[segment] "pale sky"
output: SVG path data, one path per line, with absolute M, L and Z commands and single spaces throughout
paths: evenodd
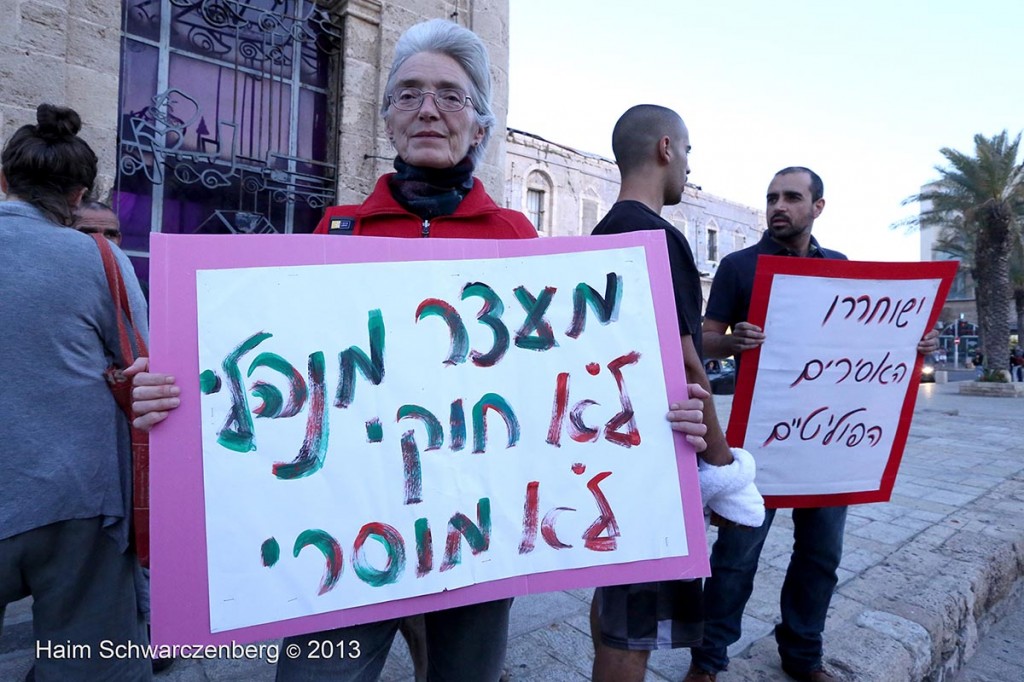
M 826 207 L 813 229 L 820 242 L 858 260 L 919 260 L 918 236 L 889 230 L 890 223 L 917 212 L 916 205 L 901 206 L 901 201 L 937 176 L 933 166 L 944 162 L 938 150 L 944 146 L 972 153 L 975 133 L 991 136 L 1007 128 L 1013 137 L 1024 128 L 1024 3 L 1019 0 L 865 0 L 838 2 L 831 0 L 674 0 L 510 0 L 510 97 L 508 125 L 581 150 L 612 158 L 610 139 L 613 123 L 628 107 L 640 103 L 662 104 L 679 112 L 688 125 L 692 147 L 690 180 L 708 192 L 763 210 L 765 189 L 775 171 L 791 164 L 811 167 L 824 178 Z

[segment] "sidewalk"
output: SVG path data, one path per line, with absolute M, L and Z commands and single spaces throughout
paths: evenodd
M 833 599 L 825 635 L 826 664 L 842 679 L 863 682 L 939 682 L 951 680 L 974 652 L 992 613 L 1024 574 L 1024 400 L 958 396 L 956 384 L 922 385 L 907 447 L 891 503 L 850 507 L 839 586 Z M 589 589 L 518 597 L 512 611 L 508 666 L 513 682 L 589 680 L 593 653 L 589 633 Z M 778 597 L 792 539 L 790 514 L 780 511 L 764 549 L 755 589 L 744 618 L 744 638 L 731 649 L 731 670 L 720 675 L 719 682 L 782 682 L 790 679 L 780 670 L 771 631 L 778 614 Z M 254 661 L 177 661 L 169 671 L 157 677 L 158 682 L 273 680 L 274 666 Z M 0 680 L 22 680 L 33 656 L 28 603 L 24 601 L 9 606 L 0 645 Z M 689 665 L 688 650 L 653 653 L 647 679 L 680 681 Z M 399 636 L 382 678 L 386 682 L 412 682 L 412 667 Z M 716 397 L 723 424 L 728 418 L 729 396 Z

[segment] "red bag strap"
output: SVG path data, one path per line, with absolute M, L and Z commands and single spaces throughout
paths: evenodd
M 148 356 L 148 349 L 135 324 L 122 274 L 107 237 L 94 232 L 92 236 L 100 251 L 106 277 L 117 319 L 119 343 L 122 360 L 126 366 L 131 364 L 138 356 Z M 133 352 L 129 328 L 134 338 L 138 354 Z

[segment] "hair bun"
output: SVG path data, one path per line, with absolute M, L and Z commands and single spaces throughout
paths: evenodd
M 37 132 L 40 138 L 54 141 L 73 137 L 81 130 L 81 120 L 79 114 L 72 109 L 44 103 L 39 105 L 37 109 Z

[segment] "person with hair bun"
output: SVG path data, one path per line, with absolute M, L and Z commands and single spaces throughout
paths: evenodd
M 80 116 L 73 110 L 42 103 L 37 110 L 38 126 L 26 125 L 17 130 L 3 149 L 2 165 L 6 170 L 3 192 L 33 206 L 52 222 L 69 227 L 73 221 L 73 211 L 87 192 L 91 191 L 97 172 L 97 158 L 90 146 L 76 135 L 81 127 Z
M 7 196 L 0 204 L 0 323 L 0 403 L 5 413 L 0 425 L 0 591 L 0 614 L 8 603 L 32 595 L 33 637 L 39 642 L 33 675 L 35 680 L 151 680 L 151 663 L 146 659 L 101 657 L 101 641 L 146 643 L 144 620 L 137 595 L 138 562 L 129 547 L 131 500 L 131 451 L 128 420 L 115 402 L 104 373 L 118 358 L 118 324 L 99 249 L 92 238 L 71 228 L 75 208 L 94 184 L 98 158 L 78 134 L 82 121 L 72 109 L 43 104 L 37 110 L 37 125 L 24 125 L 11 136 L 0 155 L 0 188 Z M 114 247 L 139 332 L 147 335 L 145 302 L 128 258 Z

